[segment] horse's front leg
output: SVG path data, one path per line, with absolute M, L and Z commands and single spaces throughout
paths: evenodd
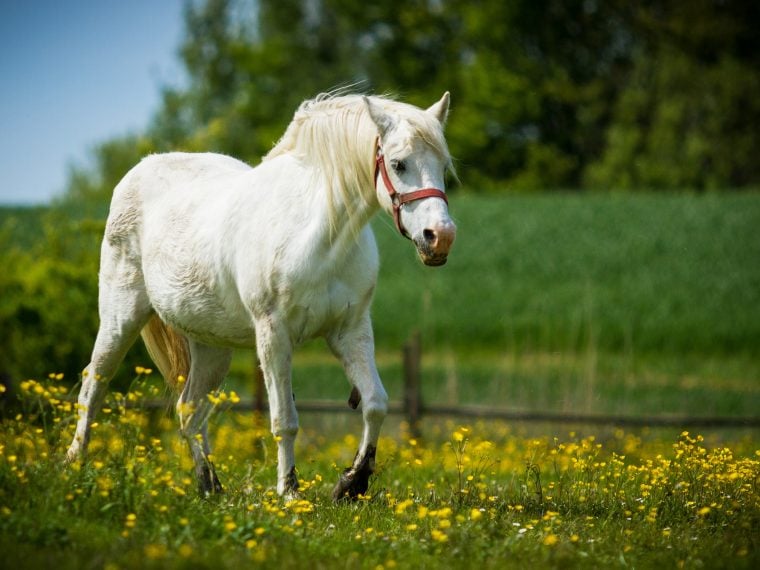
M 387 414 L 388 398 L 377 371 L 374 356 L 374 341 L 368 311 L 363 317 L 360 324 L 351 332 L 343 331 L 327 339 L 331 348 L 341 361 L 349 380 L 353 386 L 351 401 L 352 405 L 361 401 L 364 427 L 361 443 L 351 467 L 347 468 L 341 476 L 333 491 L 333 499 L 337 501 L 345 498 L 354 499 L 367 492 L 370 474 L 374 473 L 377 444 L 382 424 Z
M 266 386 L 269 401 L 271 421 L 271 430 L 277 441 L 278 450 L 277 479 L 277 491 L 279 495 L 287 497 L 297 495 L 298 483 L 295 466 L 294 442 L 299 428 L 298 419 L 292 392 L 291 367 L 292 345 L 286 328 L 270 315 L 255 322 L 257 351 Z

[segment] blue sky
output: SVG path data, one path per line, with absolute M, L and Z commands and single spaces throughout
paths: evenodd
M 183 0 L 0 0 L 0 204 L 26 204 L 43 203 L 64 190 L 69 165 L 86 162 L 89 148 L 112 137 L 143 129 L 159 106 L 161 86 L 181 85 L 183 76 L 177 52 L 182 38 Z

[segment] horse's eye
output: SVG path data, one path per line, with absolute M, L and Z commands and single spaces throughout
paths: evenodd
M 394 159 L 392 160 L 391 161 L 391 166 L 396 173 L 400 174 L 405 172 L 406 170 L 406 165 L 404 161 L 402 160 L 398 160 Z

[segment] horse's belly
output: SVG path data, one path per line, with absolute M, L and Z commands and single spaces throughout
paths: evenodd
M 255 343 L 253 324 L 249 313 L 233 292 L 227 292 L 212 280 L 200 278 L 196 275 L 192 278 L 181 271 L 172 271 L 165 266 L 161 272 L 152 272 L 153 278 L 149 278 L 146 272 L 146 286 L 152 306 L 161 319 L 193 339 L 206 344 L 212 345 L 242 347 L 253 347 Z
M 249 322 L 237 321 L 228 314 L 214 311 L 198 311 L 189 318 L 185 316 L 171 316 L 165 319 L 161 312 L 157 311 L 161 317 L 190 338 L 199 342 L 213 346 L 218 346 L 242 348 L 251 348 L 255 346 L 255 332 Z M 219 314 L 224 315 L 221 319 Z

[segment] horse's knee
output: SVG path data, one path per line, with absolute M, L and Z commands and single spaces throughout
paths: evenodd
M 288 439 L 290 440 L 295 439 L 299 430 L 299 425 L 296 423 L 292 423 L 282 424 L 273 422 L 271 430 L 273 435 L 278 438 L 283 439 Z
M 388 414 L 388 395 L 383 391 L 362 402 L 363 404 L 363 415 L 366 420 L 372 422 L 382 422 Z

